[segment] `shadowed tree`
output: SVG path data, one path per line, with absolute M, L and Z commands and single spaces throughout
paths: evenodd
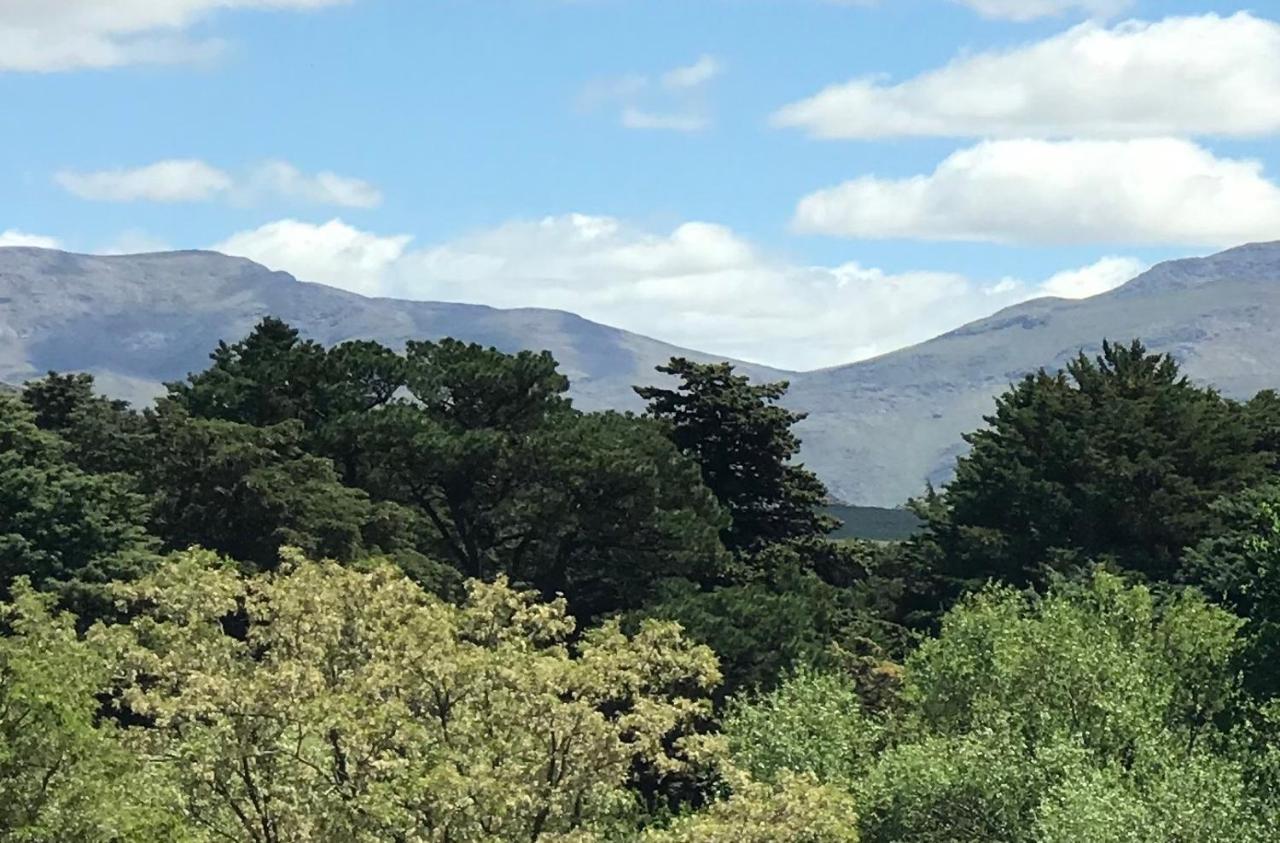
M 1183 549 L 1214 533 L 1221 520 L 1208 506 L 1213 500 L 1257 483 L 1267 472 L 1268 457 L 1256 449 L 1257 438 L 1240 406 L 1186 380 L 1171 357 L 1148 354 L 1138 341 L 1126 346 L 1104 343 L 1101 355 L 1092 359 L 1081 353 L 1063 372 L 1030 374 L 998 399 L 986 427 L 965 437 L 973 450 L 958 461 L 956 475 L 939 500 L 924 509 L 931 535 L 945 552 L 945 573 L 963 586 L 994 578 L 1018 585 L 1043 583 L 1047 568 L 1070 569 L 1089 559 L 1105 559 L 1159 581 L 1174 578 Z
M 791 428 L 806 416 L 777 405 L 787 390 L 787 383 L 751 384 L 748 377 L 736 374 L 729 363 L 701 364 L 680 357 L 657 369 L 680 380 L 674 388 L 636 387 L 635 392 L 648 402 L 647 415 L 665 424 L 675 445 L 700 465 L 703 479 L 729 515 L 732 523 L 721 533 L 725 546 L 734 552 L 756 552 L 769 544 L 829 533 L 838 523 L 820 510 L 827 497 L 826 489 L 814 473 L 792 462 L 801 445 Z

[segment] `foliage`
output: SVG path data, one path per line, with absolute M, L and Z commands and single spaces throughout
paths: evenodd
M 346 560 L 356 559 L 363 553 L 363 529 L 374 513 L 365 493 L 341 485 L 330 461 L 309 455 L 301 447 L 302 429 L 297 422 L 287 421 L 265 428 L 225 421 L 190 418 L 180 410 L 166 409 L 154 416 L 156 454 L 143 471 L 143 484 L 154 500 L 152 528 L 170 550 L 202 545 L 263 569 L 275 566 L 281 546 L 295 545 L 309 552 Z
M 93 376 L 81 373 L 50 373 L 45 378 L 26 383 L 22 391 L 22 399 L 33 411 L 33 420 L 40 429 L 55 433 L 67 443 L 66 458 L 81 470 L 94 474 L 115 473 L 135 474 L 145 465 L 152 448 L 145 419 L 129 407 L 127 402 L 109 399 L 95 393 Z
M 309 458 L 332 459 L 342 485 L 329 512 L 320 506 L 327 496 L 303 491 L 274 508 L 324 523 L 297 527 L 286 540 L 319 554 L 350 558 L 361 550 L 355 535 L 418 566 L 428 558 L 448 561 L 463 575 L 489 579 L 502 573 L 549 596 L 565 593 L 579 616 L 588 618 L 641 604 L 658 578 L 677 574 L 703 581 L 720 575 L 724 554 L 716 534 L 724 519 L 693 464 L 681 456 L 653 423 L 614 413 L 582 414 L 564 396 L 568 383 L 548 353 L 509 353 L 451 340 L 407 343 L 403 356 L 373 342 L 348 342 L 330 349 L 303 340 L 286 324 L 268 318 L 243 342 L 218 347 L 209 369 L 171 387 L 162 409 L 178 408 L 195 418 L 241 425 L 250 431 L 296 430 L 280 474 L 275 494 L 304 482 L 317 491 L 332 479 Z M 351 488 L 365 491 L 377 505 L 397 505 L 414 523 L 393 537 L 374 540 Z M 243 558 L 251 551 L 258 560 L 273 552 L 272 541 L 249 550 L 201 538 L 200 542 Z
M 905 662 L 900 704 L 885 717 L 864 714 L 855 686 L 832 675 L 797 674 L 772 693 L 731 707 L 725 728 L 736 762 L 767 781 L 791 769 L 849 790 L 859 810 L 862 839 L 869 841 L 1266 840 L 1278 806 L 1250 783 L 1253 773 L 1238 755 L 1239 743 L 1218 724 L 1237 705 L 1234 660 L 1241 647 L 1241 620 L 1188 591 L 1160 599 L 1144 587 L 1127 586 L 1113 575 L 1098 572 L 1085 584 L 1058 584 L 1046 598 L 1029 598 L 1006 587 L 992 587 L 968 598 L 946 615 L 939 636 L 923 643 Z
M 729 797 L 713 803 L 702 811 L 680 819 L 666 829 L 645 832 L 641 843 L 859 843 L 856 806 L 850 795 L 837 789 L 823 786 L 801 776 L 785 773 L 776 784 L 763 784 L 739 775 Z
M 0 625 L 6 633 L 0 640 L 0 839 L 17 843 L 61 843 L 68 840 L 89 843 L 121 843 L 184 839 L 183 832 L 164 816 L 163 783 L 148 775 L 142 762 L 121 748 L 115 725 L 99 719 L 96 695 L 109 689 L 118 657 L 118 645 L 105 630 L 87 641 L 77 635 L 73 616 L 53 613 L 50 596 L 35 593 L 24 579 L 14 584 L 12 603 L 0 604 Z
M 1208 505 L 1215 499 L 1260 481 L 1268 458 L 1255 450 L 1255 434 L 1241 410 L 1212 391 L 1190 384 L 1169 356 L 1148 355 L 1140 342 L 1127 346 L 1106 343 L 1096 360 L 1082 354 L 1060 372 L 1030 374 L 999 399 L 987 427 L 967 436 L 972 452 L 958 460 L 955 479 L 946 487 L 944 506 L 933 509 L 928 530 L 944 551 L 947 573 L 964 586 L 978 585 L 990 578 L 1018 585 L 1044 585 L 1046 569 L 1069 570 L 1093 560 L 1108 559 L 1155 580 L 1172 580 L 1184 548 L 1215 532 L 1217 521 Z
M 637 394 L 648 402 L 648 415 L 666 424 L 676 447 L 699 463 L 704 481 L 731 517 L 731 524 L 721 533 L 725 546 L 734 552 L 751 552 L 769 544 L 831 532 L 839 522 L 820 511 L 827 498 L 826 488 L 811 471 L 790 462 L 798 453 L 800 443 L 791 428 L 805 416 L 777 405 L 787 388 L 786 382 L 752 385 L 747 377 L 735 374 L 730 363 L 701 364 L 682 358 L 675 358 L 657 371 L 680 379 L 676 388 L 636 387 Z
M 132 577 L 149 563 L 153 543 L 145 531 L 147 505 L 123 475 L 92 475 L 83 471 L 67 460 L 68 446 L 55 435 L 36 428 L 32 411 L 14 395 L 0 393 L 0 595 L 19 576 L 27 576 L 41 589 L 67 589 L 69 598 L 87 604 L 96 588 L 114 579 Z
M 1187 552 L 1183 572 L 1184 578 L 1197 584 L 1210 595 L 1222 601 L 1247 620 L 1249 644 L 1245 659 L 1246 675 L 1253 690 L 1265 696 L 1280 695 L 1280 485 L 1268 484 L 1216 502 L 1212 509 L 1224 525 L 1217 535 L 1205 539 Z
M 719 680 L 714 655 L 689 642 L 673 624 L 647 623 L 633 638 L 622 635 L 616 623 L 589 630 L 572 649 L 565 643 L 575 629 L 562 601 L 540 604 L 505 585 L 473 582 L 461 607 L 434 599 L 385 564 L 362 571 L 295 558 L 279 573 L 248 578 L 204 552 L 184 554 L 146 580 L 120 588 L 136 612 L 123 705 L 153 725 L 131 731 L 131 743 L 149 758 L 168 759 L 186 820 L 220 838 L 261 842 L 306 839 L 452 841 L 592 839 L 587 832 L 629 820 L 636 806 L 625 786 L 632 765 L 642 759 L 674 774 L 687 766 L 674 737 L 707 712 L 706 692 Z M 223 619 L 238 614 L 246 632 L 228 636 Z
M 761 781 L 775 781 L 787 771 L 806 774 L 823 783 L 850 788 L 862 777 L 888 739 L 885 720 L 864 715 L 862 699 L 850 678 L 834 673 L 802 669 L 787 677 L 778 688 L 761 696 L 737 699 L 724 714 L 723 729 L 735 763 Z

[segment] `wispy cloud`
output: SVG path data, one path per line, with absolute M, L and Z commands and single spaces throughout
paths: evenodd
M 584 86 L 578 98 L 579 105 L 588 110 L 617 109 L 619 124 L 628 129 L 671 131 L 689 133 L 701 131 L 712 125 L 711 113 L 706 101 L 706 90 L 709 84 L 725 71 L 722 62 L 713 56 L 703 55 L 690 65 L 672 68 L 655 76 L 644 74 L 629 74 L 617 77 L 593 80 Z
M 366 181 L 325 171 L 309 175 L 285 161 L 266 161 L 236 176 L 198 159 L 171 159 L 137 167 L 84 172 L 65 169 L 55 174 L 55 181 L 74 196 L 93 201 L 120 202 L 148 201 L 172 203 L 223 200 L 238 204 L 251 204 L 268 199 L 280 199 L 343 207 L 370 208 L 381 204 L 382 196 L 378 189 Z

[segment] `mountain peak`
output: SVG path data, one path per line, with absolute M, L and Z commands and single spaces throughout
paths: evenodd
M 1280 240 L 1242 245 L 1205 257 L 1192 257 L 1161 262 L 1116 290 L 1118 296 L 1143 295 L 1197 287 L 1211 283 L 1231 282 L 1262 283 L 1280 279 Z

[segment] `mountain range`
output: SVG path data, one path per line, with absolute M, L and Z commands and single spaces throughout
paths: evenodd
M 944 483 L 964 445 L 961 434 L 979 426 L 997 394 L 1026 372 L 1059 366 L 1080 352 L 1095 352 L 1104 340 L 1142 339 L 1151 350 L 1174 354 L 1191 377 L 1239 398 L 1280 384 L 1280 242 L 1245 245 L 1209 257 L 1163 262 L 1111 292 L 1083 300 L 1043 298 L 1017 305 L 923 343 L 849 365 L 798 374 L 733 360 L 752 379 L 791 381 L 787 405 L 810 414 L 800 427 L 803 460 L 818 472 L 838 499 L 855 504 L 893 506 L 922 491 L 926 482 Z M 559 311 L 371 298 L 296 279 L 247 260 L 202 250 L 102 257 L 25 247 L 0 247 L 0 382 L 16 384 L 52 369 L 90 371 L 105 392 L 143 404 L 162 390 L 161 384 L 205 367 L 208 354 L 220 339 L 238 340 L 264 315 L 277 315 L 321 343 L 368 337 L 397 348 L 409 339 L 451 336 L 512 351 L 526 348 L 551 350 L 572 382 L 575 404 L 586 409 L 640 407 L 630 386 L 661 380 L 652 368 L 676 354 L 705 362 L 723 358 L 675 346 Z

